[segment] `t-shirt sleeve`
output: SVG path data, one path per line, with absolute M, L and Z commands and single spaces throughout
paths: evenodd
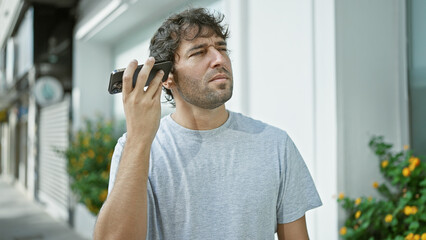
M 108 197 L 111 192 L 113 188 L 115 182 L 116 176 L 121 158 L 124 147 L 126 140 L 127 134 L 126 136 L 126 132 L 122 137 L 119 138 L 116 145 L 112 156 L 110 168 L 109 182 L 108 187 Z
M 312 178 L 306 165 L 303 159 L 295 145 L 289 136 L 287 136 L 285 142 L 284 153 L 280 160 L 280 182 L 277 209 L 277 223 L 282 224 L 292 222 L 302 217 L 309 210 L 321 206 L 322 203 Z

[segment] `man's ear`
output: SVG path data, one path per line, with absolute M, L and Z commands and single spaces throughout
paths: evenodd
M 175 84 L 174 82 L 174 78 L 172 73 L 169 73 L 168 78 L 162 83 L 163 87 L 167 88 L 165 89 L 169 89 L 171 90 Z

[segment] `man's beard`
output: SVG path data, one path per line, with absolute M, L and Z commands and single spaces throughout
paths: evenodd
M 214 70 L 206 75 L 206 77 L 202 79 L 195 79 L 188 76 L 178 76 L 176 83 L 178 92 L 183 99 L 187 102 L 195 106 L 205 109 L 214 109 L 222 105 L 226 102 L 232 97 L 233 87 L 233 79 L 232 75 L 229 71 L 224 68 L 218 70 Z M 226 73 L 229 82 L 221 83 L 215 88 L 209 88 L 209 84 L 208 82 L 214 75 L 220 73 Z

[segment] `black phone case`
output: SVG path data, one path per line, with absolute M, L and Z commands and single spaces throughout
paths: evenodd
M 117 69 L 112 72 L 110 76 L 109 87 L 108 85 L 108 90 L 110 94 L 114 94 L 122 92 L 122 81 L 123 75 L 125 68 L 121 68 L 123 69 Z M 162 81 L 166 81 L 171 70 L 172 66 L 172 62 L 170 61 L 163 61 L 165 62 L 161 62 L 155 63 L 149 75 L 146 83 L 145 86 L 148 86 L 159 70 L 163 70 L 164 74 Z M 144 65 L 138 65 L 133 75 L 133 85 L 132 83 L 133 88 L 135 87 L 138 75 L 143 66 Z

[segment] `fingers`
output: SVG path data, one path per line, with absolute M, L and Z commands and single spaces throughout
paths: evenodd
M 122 78 L 123 84 L 122 90 L 123 98 L 129 94 L 132 90 L 132 88 L 133 74 L 137 67 L 138 63 L 136 60 L 132 60 L 128 65 L 123 74 L 123 80 Z
M 164 75 L 164 72 L 161 70 L 157 72 L 154 78 L 151 82 L 148 88 L 145 93 L 146 94 L 152 98 L 155 98 L 155 95 L 159 88 L 161 93 L 162 79 Z
M 135 91 L 135 93 L 139 95 L 144 93 L 144 88 L 148 78 L 150 72 L 155 62 L 155 60 L 153 57 L 149 57 L 145 62 L 144 66 L 143 66 L 138 75 L 134 91 Z
M 153 97 L 153 99 L 157 99 L 159 100 L 161 96 L 162 88 L 162 76 L 164 75 L 162 75 L 159 82 L 159 85 Z
M 154 98 L 159 90 L 161 94 L 161 84 L 164 73 L 162 70 L 158 71 L 155 76 L 152 80 L 147 90 L 145 92 L 145 86 L 148 79 L 150 73 L 154 65 L 155 61 L 154 57 L 149 57 L 146 61 L 139 73 L 137 79 L 134 89 L 133 88 L 133 79 L 134 73 L 137 67 L 138 62 L 136 60 L 132 60 L 128 65 L 123 74 L 123 99 L 126 99 L 131 94 L 138 98 L 146 94 L 148 98 Z

